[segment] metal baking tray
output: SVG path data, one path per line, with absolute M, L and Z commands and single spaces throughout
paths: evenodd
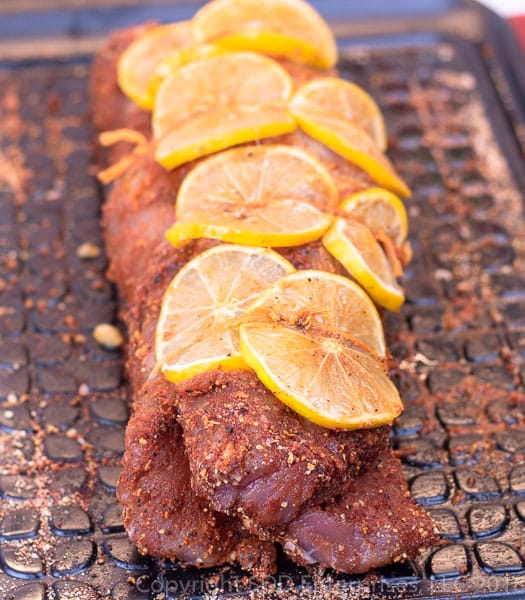
M 128 408 L 120 355 L 99 348 L 90 334 L 95 324 L 117 318 L 115 292 L 104 276 L 106 266 L 99 221 L 102 196 L 93 171 L 94 144 L 87 93 L 90 56 L 110 29 L 150 19 L 173 20 L 191 15 L 194 2 L 75 2 L 56 2 L 45 8 L 31 0 L 0 3 L 0 596 L 12 600 L 112 599 L 117 600 L 236 597 L 257 598 L 525 598 L 524 540 L 525 536 L 525 219 L 523 215 L 525 182 L 525 64 L 508 26 L 491 12 L 469 1 L 407 1 L 400 7 L 375 0 L 362 4 L 332 1 L 314 3 L 334 25 L 341 45 L 340 73 L 370 90 L 384 112 L 390 136 L 390 156 L 415 193 L 408 202 L 414 258 L 404 278 L 408 301 L 400 313 L 383 315 L 389 346 L 394 356 L 394 376 L 407 406 L 394 428 L 393 444 L 402 458 L 413 496 L 432 513 L 442 532 L 443 544 L 408 563 L 393 565 L 358 578 L 296 568 L 281 556 L 276 577 L 260 586 L 232 568 L 198 571 L 141 557 L 127 539 L 115 495 Z M 77 251 L 86 241 L 101 250 L 97 257 L 81 259 Z

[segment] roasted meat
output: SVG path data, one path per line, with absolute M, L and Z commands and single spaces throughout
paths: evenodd
M 213 373 L 196 378 L 179 388 L 154 376 L 154 387 L 147 381 L 155 367 L 153 345 L 155 328 L 163 292 L 170 280 L 188 260 L 216 242 L 198 240 L 177 251 L 151 234 L 149 244 L 141 241 L 141 251 L 149 256 L 145 271 L 138 267 L 132 251 L 115 257 L 126 274 L 125 287 L 133 290 L 133 304 L 125 313 L 129 331 L 128 375 L 136 391 L 134 415 L 128 428 L 126 453 L 118 496 L 126 508 L 126 523 L 132 539 L 150 553 L 159 555 L 177 547 L 184 530 L 184 504 L 167 521 L 178 519 L 178 529 L 161 524 L 142 512 L 155 508 L 142 497 L 143 479 L 157 481 L 149 471 L 158 462 L 148 444 L 140 444 L 140 439 L 160 439 L 174 447 L 173 463 L 184 461 L 188 494 L 185 499 L 191 505 L 207 507 L 211 516 L 216 514 L 211 509 L 243 517 L 243 525 L 236 519 L 237 530 L 249 530 L 261 537 L 288 541 L 284 548 L 291 552 L 290 539 L 296 539 L 298 530 L 305 538 L 307 547 L 317 526 L 318 536 L 329 531 L 325 525 L 332 498 L 337 497 L 348 481 L 362 482 L 367 494 L 371 477 L 355 477 L 361 467 L 374 463 L 377 453 L 385 453 L 387 429 L 358 432 L 331 432 L 309 423 L 288 409 L 262 386 L 251 372 Z M 105 211 L 106 236 L 109 248 L 121 248 L 130 241 L 121 240 L 120 213 L 112 208 L 128 203 L 140 214 L 140 204 L 131 191 L 142 194 L 141 187 L 129 184 L 134 177 L 151 181 L 147 192 L 156 202 L 145 202 L 144 212 L 157 205 L 160 209 L 149 222 L 152 231 L 161 230 L 166 224 L 161 215 L 176 191 L 177 179 L 157 169 L 150 159 L 141 158 L 113 189 Z M 399 463 L 390 457 L 390 472 L 397 471 L 380 503 L 403 496 L 404 507 L 413 517 L 407 520 L 407 529 L 421 528 L 429 540 L 432 529 L 427 516 L 406 496 L 406 485 L 401 477 Z M 399 512 L 386 510 L 374 517 L 377 526 L 392 533 L 385 543 L 390 559 L 402 550 L 412 552 L 421 546 L 421 537 L 412 536 L 409 544 L 392 522 L 391 515 Z M 315 267 L 331 270 L 338 268 L 318 243 L 281 251 L 298 267 Z M 323 538 L 316 547 L 323 562 L 347 570 L 326 557 L 326 549 L 333 542 L 338 548 L 342 541 Z M 160 484 L 156 501 L 161 506 L 168 505 L 173 488 Z M 164 434 L 170 418 L 174 426 L 177 419 L 183 425 L 186 454 L 177 427 L 171 437 Z M 267 565 L 269 552 L 259 547 L 259 555 Z M 157 476 L 162 479 L 170 469 L 163 463 Z M 148 178 L 144 171 L 149 169 L 157 176 Z M 219 531 L 222 519 L 212 519 Z M 220 551 L 209 555 L 219 561 Z M 384 560 L 377 555 L 376 565 Z M 178 557 L 189 561 L 181 552 Z
M 167 228 L 173 223 L 174 215 L 175 195 L 183 175 L 183 169 L 168 173 L 149 157 L 138 157 L 130 168 L 114 185 L 114 189 L 103 208 L 103 219 L 106 230 L 105 240 L 107 253 L 110 258 L 110 269 L 107 275 L 118 285 L 121 302 L 131 304 L 133 297 L 158 246 L 169 247 L 164 235 Z
M 234 560 L 261 573 L 271 571 L 274 557 L 273 541 L 280 541 L 287 552 L 300 563 L 320 562 L 346 572 L 359 572 L 385 564 L 401 554 L 412 555 L 433 540 L 432 522 L 407 494 L 399 463 L 388 450 L 388 428 L 353 432 L 333 432 L 307 422 L 276 399 L 250 371 L 212 372 L 174 387 L 157 373 L 154 354 L 154 336 L 163 290 L 185 262 L 217 242 L 199 239 L 176 251 L 164 241 L 164 232 L 173 220 L 177 189 L 191 164 L 168 173 L 154 163 L 151 153 L 136 156 L 128 170 L 114 183 L 104 210 L 104 229 L 110 265 L 109 274 L 118 287 L 128 332 L 127 372 L 133 397 L 133 415 L 126 432 L 126 451 L 117 495 L 125 508 L 125 522 L 131 538 L 143 552 L 207 566 Z M 131 108 L 116 86 L 115 65 L 119 54 L 141 29 L 116 34 L 94 62 L 92 85 L 94 120 L 99 129 L 130 127 L 147 134 L 149 127 L 140 109 Z M 370 185 L 369 177 L 300 132 L 269 141 L 299 145 L 314 153 L 330 170 L 342 195 Z M 315 268 L 337 272 L 341 269 L 319 243 L 280 251 L 299 268 Z M 315 76 L 311 69 L 294 66 L 292 75 L 298 80 Z
M 198 495 L 208 500 L 213 508 L 230 514 L 242 516 L 248 528 L 263 537 L 282 528 L 308 506 L 315 502 L 332 498 L 345 480 L 357 474 L 362 464 L 367 464 L 384 445 L 387 437 L 386 429 L 357 432 L 351 434 L 326 430 L 310 423 L 286 407 L 265 388 L 251 371 L 228 373 L 214 371 L 177 386 L 167 384 L 169 403 L 177 408 L 192 472 L 192 486 Z M 159 248 L 142 281 L 135 286 L 135 306 L 126 313 L 130 332 L 128 372 L 134 387 L 143 383 L 154 369 L 154 334 L 163 291 L 178 269 L 190 258 L 208 246 L 211 242 L 200 241 L 178 250 Z M 315 244 L 310 251 L 287 251 L 289 259 L 297 253 L 305 264 L 318 266 L 316 260 L 322 254 Z M 141 400 L 141 410 L 147 399 Z

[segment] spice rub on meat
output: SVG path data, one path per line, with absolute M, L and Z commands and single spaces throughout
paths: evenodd
M 199 523 L 200 534 L 212 523 L 215 528 L 212 539 L 220 539 L 224 515 L 219 519 L 213 509 L 222 513 L 242 514 L 243 522 L 235 518 L 235 529 L 246 536 L 247 530 L 257 533 L 259 537 L 281 540 L 295 539 L 296 531 L 304 531 L 302 518 L 307 520 L 308 531 L 348 480 L 362 481 L 356 474 L 361 466 L 372 463 L 379 452 L 384 452 L 387 441 L 387 428 L 360 432 L 331 432 L 307 422 L 282 404 L 261 385 L 251 372 L 215 373 L 195 379 L 180 389 L 156 375 L 151 384 L 147 379 L 154 369 L 154 334 L 163 292 L 171 279 L 186 262 L 216 242 L 198 240 L 176 250 L 152 237 L 152 246 L 143 245 L 142 250 L 149 253 L 150 261 L 143 273 L 131 257 L 116 257 L 130 276 L 134 302 L 124 313 L 129 332 L 128 375 L 136 391 L 134 414 L 128 427 L 126 452 L 119 490 L 120 501 L 125 505 L 126 524 L 133 540 L 144 550 L 156 555 L 171 552 L 183 560 L 191 562 L 181 548 L 189 504 L 198 508 L 188 523 Z M 282 251 L 298 267 L 320 266 L 328 271 L 336 268 L 319 244 L 314 244 Z M 110 247 L 118 248 L 119 225 L 112 226 L 112 219 L 119 220 L 119 212 L 111 209 L 121 202 L 132 202 L 138 198 L 128 196 L 131 186 L 115 185 L 105 212 L 106 235 Z M 171 503 L 174 487 L 165 484 L 166 473 L 180 469 L 184 465 L 183 502 L 174 508 Z M 152 180 L 150 193 L 159 192 L 158 203 L 168 205 L 163 195 L 170 188 L 163 179 L 171 176 L 165 173 Z M 420 539 L 414 536 L 412 546 L 400 539 L 391 541 L 391 559 L 400 547 L 410 553 L 420 546 Z M 171 513 L 160 523 L 151 516 L 163 506 L 171 506 Z M 206 565 L 212 561 L 223 562 L 225 551 L 207 551 Z M 270 550 L 258 545 L 259 559 L 268 569 Z M 407 492 L 403 479 L 392 480 L 397 486 L 388 498 Z M 428 517 L 421 511 L 408 524 L 429 524 Z M 159 439 L 172 450 L 165 450 L 161 461 L 157 456 Z M 197 521 L 197 514 L 202 520 L 202 505 L 212 517 L 212 521 Z M 245 547 L 254 542 L 254 537 L 242 537 L 238 543 Z M 137 163 L 141 165 L 139 178 L 148 164 L 142 156 Z M 318 520 L 318 536 L 325 530 L 324 518 Z M 161 229 L 164 221 L 153 219 L 151 227 Z M 141 440 L 155 439 L 157 444 L 144 444 Z M 184 442 L 177 420 L 184 426 Z M 319 544 L 319 553 L 331 540 Z M 121 179 L 132 179 L 131 170 Z M 400 465 L 395 460 L 394 466 L 400 474 Z M 369 483 L 368 478 L 363 480 L 365 490 Z M 384 513 L 397 515 L 395 509 Z M 144 496 L 145 483 L 150 491 Z M 198 536 L 192 548 L 198 548 Z
M 168 173 L 152 160 L 151 156 L 137 156 L 128 170 L 114 183 L 112 192 L 103 207 L 103 221 L 106 232 L 105 239 L 107 253 L 110 258 L 109 278 L 118 284 L 120 302 L 132 306 L 134 295 L 142 283 L 142 279 L 155 251 L 170 247 L 164 236 L 166 229 L 173 223 L 174 217 L 175 194 L 186 170 L 182 169 Z M 186 253 L 181 256 L 188 260 Z
M 345 481 L 355 478 L 363 467 L 369 463 L 386 444 L 388 437 L 387 428 L 349 432 L 338 432 L 327 430 L 304 419 L 284 405 L 260 382 L 252 371 L 212 372 L 194 378 L 184 384 L 189 390 L 181 393 L 179 419 L 184 431 L 184 438 L 190 464 L 193 488 L 216 509 L 229 514 L 241 515 L 246 528 L 263 538 L 270 536 L 280 538 L 284 533 L 288 524 L 308 507 L 321 502 L 330 502 L 340 491 Z
M 190 471 L 182 440 L 180 427 L 177 422 L 169 384 L 159 375 L 144 384 L 134 396 L 136 404 L 140 403 L 140 410 L 135 410 L 127 429 L 126 440 L 126 450 L 123 462 L 124 476 L 120 478 L 118 489 L 119 500 L 124 506 L 124 522 L 131 539 L 143 553 L 180 560 L 187 564 L 206 567 L 229 562 L 237 562 L 244 568 L 252 570 L 256 576 L 263 576 L 273 571 L 275 564 L 275 545 L 270 542 L 263 542 L 248 534 L 231 518 L 210 509 L 206 502 L 195 495 L 190 484 Z
M 205 567 L 235 561 L 261 576 L 274 570 L 274 541 L 280 541 L 285 549 L 299 564 L 318 562 L 346 572 L 359 572 L 385 564 L 401 554 L 412 555 L 433 541 L 431 519 L 408 497 L 400 465 L 387 448 L 388 428 L 354 432 L 333 432 L 309 423 L 282 404 L 248 371 L 214 372 L 178 387 L 164 380 L 155 370 L 154 336 L 162 295 L 169 281 L 187 261 L 217 242 L 199 239 L 176 251 L 164 241 L 164 232 L 173 221 L 176 192 L 190 164 L 169 173 L 156 164 L 149 153 L 135 157 L 129 169 L 114 183 L 104 210 L 104 229 L 110 265 L 109 275 L 117 285 L 129 338 L 126 366 L 133 398 L 133 415 L 126 431 L 126 450 L 117 494 L 125 510 L 125 523 L 131 538 L 143 552 Z M 150 128 L 142 110 L 135 108 L 118 90 L 115 73 L 118 55 L 141 29 L 117 33 L 94 61 L 92 84 L 94 120 L 99 130 L 127 126 L 147 134 Z M 269 141 L 302 146 L 317 156 L 330 171 L 341 193 L 346 194 L 370 185 L 370 178 L 300 132 Z M 280 252 L 299 268 L 315 268 L 339 273 L 341 269 L 318 242 Z M 294 77 L 312 77 L 312 69 L 295 66 Z M 358 497 L 366 499 L 363 510 L 355 510 L 354 503 Z M 397 519 L 404 519 L 402 527 L 397 527 Z
M 222 373 L 214 371 L 174 387 L 171 402 L 177 405 L 191 468 L 193 489 L 217 510 L 241 516 L 249 529 L 263 537 L 280 530 L 307 506 L 333 497 L 345 480 L 356 475 L 363 464 L 374 458 L 386 435 L 384 429 L 353 432 L 333 432 L 312 424 L 289 409 L 263 386 L 252 371 Z M 205 241 L 193 242 L 184 248 L 163 250 L 167 244 L 158 241 L 167 225 L 166 207 L 173 206 L 167 199 L 176 196 L 178 180 L 172 173 L 160 173 L 152 159 L 139 158 L 135 166 L 115 185 L 104 211 L 107 246 L 111 261 L 110 272 L 127 298 L 133 293 L 135 309 L 131 308 L 126 318 L 130 332 L 128 371 L 131 382 L 141 382 L 154 368 L 154 335 L 162 295 L 170 280 L 184 264 L 211 244 Z M 283 254 L 299 267 L 335 270 L 337 266 L 318 242 L 301 248 L 286 249 Z M 133 246 L 125 220 L 129 218 L 142 233 Z M 144 256 L 152 267 L 142 273 Z M 148 191 L 142 191 L 142 180 L 149 181 Z M 128 233 L 127 239 L 122 239 L 122 230 Z M 130 206 L 130 213 L 126 215 L 125 206 Z
M 334 503 L 309 509 L 290 524 L 283 545 L 286 552 L 297 562 L 304 565 L 316 563 L 347 573 L 364 573 L 375 567 L 413 556 L 419 548 L 427 547 L 437 540 L 433 524 L 425 512 L 411 497 L 398 460 L 389 448 L 385 448 L 357 478 L 348 481 L 342 493 Z
M 155 27 L 156 23 L 147 23 L 147 24 L 116 31 L 111 34 L 99 52 L 95 55 L 92 65 L 90 81 L 90 93 L 93 123 L 96 130 L 103 131 L 126 127 L 140 132 L 149 136 L 151 115 L 134 103 L 127 99 L 120 90 L 117 78 L 117 66 L 120 56 L 128 46 L 149 30 Z

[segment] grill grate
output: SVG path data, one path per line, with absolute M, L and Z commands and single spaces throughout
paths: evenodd
M 114 319 L 116 306 L 112 288 L 104 278 L 105 261 L 99 221 L 99 192 L 91 167 L 93 148 L 87 101 L 88 66 L 80 64 L 13 65 L 0 71 L 0 105 L 3 113 L 0 153 L 0 500 L 0 595 L 20 600 L 113 598 L 117 600 L 212 595 L 221 587 L 225 593 L 298 598 L 320 589 L 326 597 L 442 597 L 449 594 L 525 592 L 525 569 L 520 544 L 525 536 L 525 441 L 523 384 L 525 351 L 525 281 L 522 200 L 510 177 L 507 158 L 494 140 L 494 121 L 487 118 L 476 70 L 460 45 L 450 41 L 413 49 L 347 50 L 341 64 L 341 74 L 369 88 L 383 109 L 391 138 L 391 156 L 415 193 L 408 203 L 414 258 L 405 277 L 408 301 L 400 314 L 384 314 L 389 347 L 394 355 L 394 376 L 407 406 L 394 428 L 394 444 L 402 458 L 414 497 L 432 513 L 449 545 L 434 549 L 415 561 L 394 565 L 367 576 L 355 578 L 298 569 L 282 558 L 274 587 L 258 588 L 232 570 L 205 572 L 158 564 L 140 556 L 126 538 L 115 494 L 127 412 L 119 355 L 99 348 L 89 334 L 95 324 Z M 78 247 L 88 241 L 101 252 L 88 260 L 77 257 Z

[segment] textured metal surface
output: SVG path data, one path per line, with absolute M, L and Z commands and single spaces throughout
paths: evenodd
M 508 163 L 516 158 L 504 153 L 494 140 L 497 106 L 481 102 L 477 68 L 459 44 L 439 43 L 413 50 L 347 50 L 340 72 L 371 90 L 384 111 L 391 140 L 391 156 L 415 192 L 408 204 L 414 257 L 404 279 L 408 301 L 399 315 L 385 314 L 385 326 L 396 366 L 394 375 L 407 407 L 395 426 L 394 443 L 402 457 L 413 495 L 432 513 L 447 543 L 412 562 L 391 566 L 366 577 L 351 578 L 296 569 L 282 558 L 275 595 L 305 598 L 313 588 L 326 597 L 443 597 L 458 593 L 525 594 L 525 568 L 521 546 L 525 531 L 525 436 L 523 390 L 525 371 L 525 289 L 523 200 L 509 174 Z M 155 563 L 139 555 L 127 539 L 114 495 L 128 411 L 121 379 L 121 356 L 100 348 L 90 335 L 95 324 L 114 319 L 116 306 L 113 290 L 104 277 L 105 262 L 99 222 L 100 194 L 90 166 L 93 151 L 87 101 L 87 65 L 40 64 L 11 66 L 0 71 L 1 144 L 0 149 L 0 528 L 0 597 L 20 600 L 113 598 L 117 599 L 201 597 L 222 586 L 227 594 L 241 591 L 270 595 L 270 586 L 257 587 L 230 571 L 206 573 Z M 80 259 L 76 250 L 87 241 L 101 249 L 97 258 Z M 449 391 L 470 376 L 463 391 Z M 299 591 L 283 591 L 291 581 Z

